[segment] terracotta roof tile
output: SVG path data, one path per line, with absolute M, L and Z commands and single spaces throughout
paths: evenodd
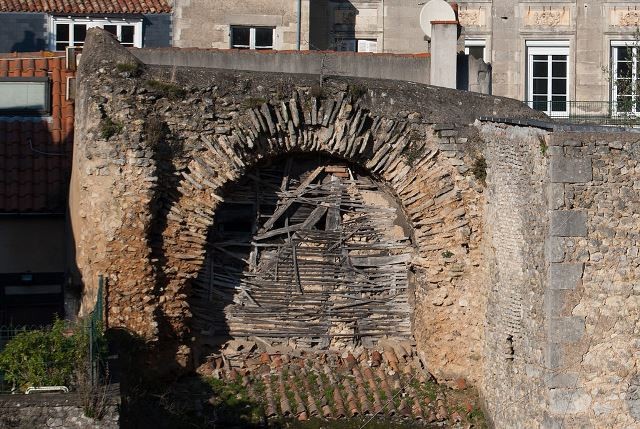
M 57 13 L 106 14 L 139 13 L 171 13 L 171 6 L 167 0 L 0 0 L 0 12 L 26 12 Z
M 0 77 L 8 76 L 47 76 L 51 77 L 52 101 L 51 116 L 40 118 L 0 117 L 0 197 L 0 213 L 63 213 L 65 209 L 71 164 L 71 154 L 73 143 L 73 102 L 65 99 L 66 78 L 74 75 L 74 71 L 65 69 L 65 63 L 61 53 L 42 52 L 38 53 L 0 54 Z

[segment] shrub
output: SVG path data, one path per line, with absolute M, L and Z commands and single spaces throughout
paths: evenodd
M 263 98 L 249 97 L 244 100 L 243 99 L 242 105 L 245 109 L 258 108 L 263 104 L 267 102 L 267 100 Z
M 186 90 L 179 86 L 172 83 L 155 80 L 147 80 L 146 83 L 147 88 L 167 98 L 172 99 L 180 99 L 184 98 L 186 94 Z
M 107 140 L 111 137 L 121 132 L 123 128 L 123 124 L 113 121 L 110 117 L 106 117 L 101 120 L 100 125 L 100 134 L 103 139 Z
M 128 62 L 124 63 L 120 63 L 116 64 L 116 70 L 120 73 L 126 73 L 131 76 L 138 76 L 141 72 L 141 67 L 139 63 L 131 62 Z
M 480 157 L 475 160 L 472 170 L 474 177 L 484 185 L 486 184 L 487 171 L 487 165 L 486 161 L 484 157 Z
M 367 88 L 361 84 L 355 84 L 349 85 L 348 91 L 351 96 L 353 101 L 355 101 L 359 99 L 364 96 L 367 92 Z
M 14 337 L 0 354 L 0 369 L 4 371 L 6 380 L 23 390 L 30 386 L 64 385 L 68 386 L 72 384 L 77 366 L 88 359 L 88 335 L 86 329 L 76 328 L 73 333 L 68 333 L 67 327 L 64 321 L 56 320 L 52 327 L 46 329 L 23 332 Z

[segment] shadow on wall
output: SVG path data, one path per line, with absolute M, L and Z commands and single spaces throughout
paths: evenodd
M 9 51 L 14 52 L 33 52 L 42 51 L 46 49 L 47 47 L 44 39 L 35 37 L 35 33 L 31 31 L 25 31 L 24 33 L 23 40 L 14 44 Z
M 110 366 L 110 380 L 121 384 L 120 427 L 124 429 L 150 428 L 165 429 L 209 427 L 232 428 L 254 428 L 263 427 L 258 405 L 240 395 L 239 384 L 232 383 L 228 386 L 215 379 L 192 376 L 177 378 L 160 377 L 156 374 L 141 370 L 149 366 L 148 357 L 154 349 L 142 339 L 129 331 L 118 329 L 112 329 L 107 332 L 110 345 L 109 353 L 119 355 L 118 366 Z
M 492 90 L 492 69 L 490 64 L 484 62 L 482 59 L 460 52 L 457 57 L 457 76 L 456 89 L 461 90 L 476 92 L 484 94 L 491 94 Z
M 310 17 L 309 43 L 310 49 L 315 50 L 357 51 L 358 45 L 355 32 L 356 26 L 356 20 L 359 13 L 358 9 L 349 1 L 343 0 L 319 0 L 311 2 L 310 9 Z

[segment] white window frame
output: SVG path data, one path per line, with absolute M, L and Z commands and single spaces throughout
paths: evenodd
M 552 69 L 548 68 L 547 108 L 543 112 L 550 116 L 564 116 L 568 114 L 568 109 L 570 98 L 570 88 L 569 88 L 571 72 L 570 65 L 570 42 L 566 40 L 548 40 L 544 41 L 526 41 L 527 55 L 527 71 L 526 75 L 527 91 L 527 100 L 529 103 L 529 107 L 533 108 L 533 59 L 534 55 L 545 55 L 549 57 L 556 55 L 562 55 L 566 56 L 566 102 L 564 111 L 551 111 L 552 102 L 551 98 L 553 94 L 552 89 Z
M 29 117 L 50 115 L 51 107 L 51 83 L 48 77 L 2 77 L 0 80 L 0 116 L 25 116 Z
M 637 105 L 640 100 L 640 93 L 636 89 L 638 82 L 638 62 L 640 53 L 638 43 L 635 41 L 620 41 L 611 41 L 611 46 L 610 50 L 611 54 L 611 58 L 610 77 L 612 81 L 611 84 L 611 109 L 613 115 L 629 115 L 640 116 L 640 109 L 638 109 Z M 618 87 L 616 83 L 617 79 L 618 51 L 620 47 L 625 48 L 632 48 L 632 59 L 631 63 L 632 67 L 631 81 L 632 89 L 632 107 L 630 112 L 618 112 L 617 108 L 618 106 Z
M 143 42 L 142 32 L 143 28 L 142 23 L 142 18 L 137 19 L 125 18 L 103 17 L 89 17 L 51 16 L 49 21 L 49 32 L 50 38 L 49 43 L 51 51 L 56 51 L 57 32 L 56 24 L 69 24 L 69 47 L 79 46 L 80 47 L 85 44 L 74 45 L 74 24 L 85 24 L 88 29 L 97 27 L 102 28 L 106 25 L 113 25 L 117 26 L 117 32 L 116 36 L 120 41 L 122 25 L 134 26 L 134 34 L 133 47 L 142 48 L 142 40 Z
M 483 55 L 482 55 L 484 63 L 489 63 L 488 58 L 486 46 L 486 40 L 484 39 L 465 39 L 464 46 L 465 44 L 465 55 L 470 55 L 470 47 L 482 47 L 483 49 Z
M 238 25 L 231 25 L 229 28 L 229 35 L 230 47 L 233 49 L 267 50 L 271 50 L 275 49 L 275 28 L 268 26 L 260 26 Z M 270 29 L 272 32 L 272 43 L 270 47 L 256 47 L 256 29 Z M 240 45 L 234 44 L 233 35 L 233 28 L 248 28 L 250 31 L 250 43 L 247 48 L 247 45 Z M 237 46 L 242 46 L 240 48 Z

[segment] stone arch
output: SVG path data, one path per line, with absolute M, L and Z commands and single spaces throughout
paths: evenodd
M 229 123 L 229 132 L 213 140 L 201 135 L 202 149 L 194 154 L 182 176 L 177 200 L 171 208 L 163 235 L 165 284 L 160 288 L 158 316 L 164 319 L 169 337 L 179 338 L 178 359 L 184 364 L 189 357 L 188 334 L 190 313 L 187 300 L 190 279 L 196 276 L 204 259 L 207 231 L 214 223 L 216 210 L 222 201 L 225 189 L 262 159 L 287 154 L 318 152 L 346 160 L 366 170 L 392 190 L 411 223 L 418 254 L 411 263 L 421 287 L 416 291 L 416 323 L 422 326 L 414 334 L 423 351 L 441 349 L 444 336 L 430 335 L 446 323 L 418 307 L 433 299 L 439 284 L 448 281 L 438 266 L 449 242 L 466 240 L 468 220 L 463 199 L 454 179 L 454 169 L 439 152 L 433 138 L 433 129 L 420 124 L 415 127 L 408 121 L 374 115 L 352 95 L 342 92 L 335 98 L 319 98 L 307 93 L 297 92 L 287 101 L 262 103 L 249 107 Z M 425 360 L 437 371 L 443 359 L 430 359 L 428 353 Z M 462 369 L 467 363 L 457 362 Z

